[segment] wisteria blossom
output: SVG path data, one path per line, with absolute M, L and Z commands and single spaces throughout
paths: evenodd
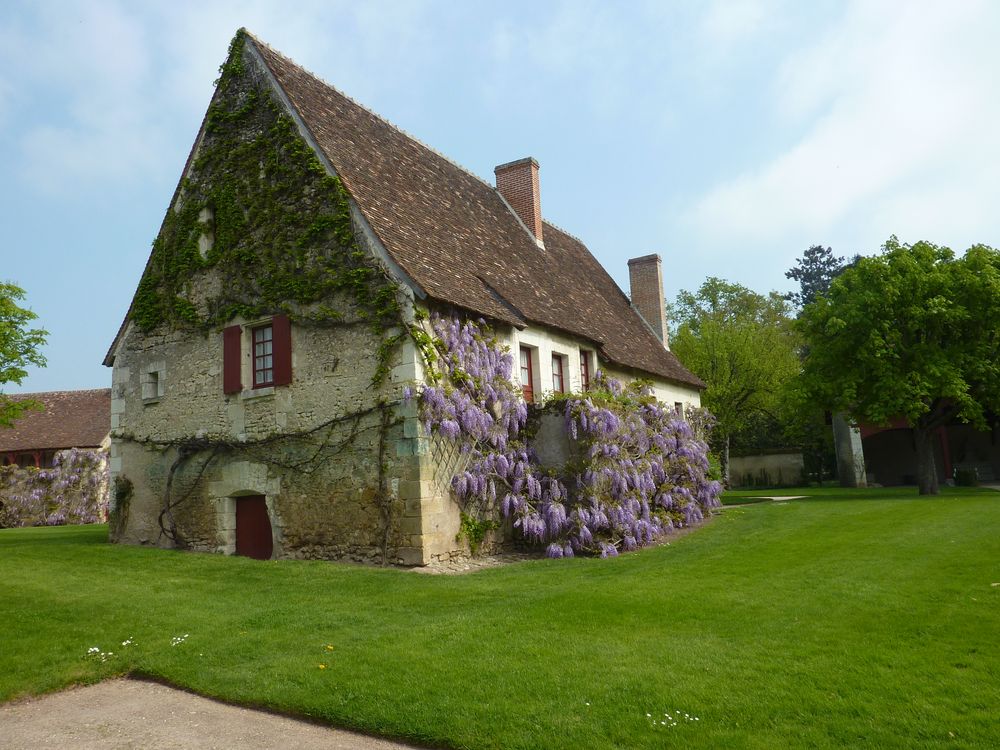
M 591 392 L 565 401 L 566 427 L 573 441 L 575 458 L 557 472 L 542 469 L 526 438 L 527 408 L 511 379 L 513 359 L 484 324 L 436 317 L 430 322 L 435 336 L 432 360 L 436 382 L 419 391 L 420 412 L 425 430 L 456 442 L 469 459 L 466 468 L 453 478 L 452 486 L 463 509 L 475 508 L 479 514 L 502 514 L 527 541 L 545 548 L 549 557 L 571 557 L 579 553 L 612 556 L 650 544 L 667 530 L 701 521 L 705 510 L 718 505 L 719 484 L 710 480 L 704 431 L 698 436 L 684 418 L 656 401 L 643 385 L 623 385 L 598 373 Z
M 40 469 L 11 467 L 0 468 L 0 527 L 34 526 L 95 523 L 105 520 L 107 516 L 108 464 L 106 451 L 99 450 L 73 449 L 56 453 L 53 467 Z

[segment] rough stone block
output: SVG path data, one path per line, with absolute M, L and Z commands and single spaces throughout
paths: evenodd
M 404 438 L 417 438 L 422 436 L 422 426 L 417 418 L 408 418 L 404 420 L 403 429 Z
M 422 518 L 419 516 L 403 516 L 399 522 L 399 528 L 401 533 L 408 534 L 420 534 L 422 531 Z
M 429 561 L 425 560 L 423 551 L 420 547 L 400 547 L 397 552 L 398 557 L 402 565 L 419 566 L 423 566 Z

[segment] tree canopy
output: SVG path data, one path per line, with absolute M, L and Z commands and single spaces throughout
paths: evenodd
M 800 291 L 787 293 L 784 298 L 796 306 L 803 307 L 813 302 L 817 296 L 826 294 L 833 279 L 847 267 L 844 258 L 833 255 L 831 248 L 820 245 L 813 245 L 806 250 L 795 266 L 785 273 L 786 278 L 800 282 Z
M 956 418 L 984 429 L 992 414 L 1000 411 L 1000 252 L 978 244 L 957 258 L 951 249 L 924 242 L 906 246 L 892 236 L 878 256 L 861 258 L 834 279 L 826 296 L 820 296 L 802 310 L 798 325 L 807 346 L 803 377 L 807 390 L 826 408 L 847 412 L 854 420 L 884 425 L 901 416 L 912 425 L 917 443 L 919 492 L 934 495 L 938 490 L 931 431 Z
M 0 282 L 0 388 L 7 383 L 20 384 L 27 374 L 25 367 L 29 365 L 44 366 L 45 360 L 40 351 L 45 342 L 47 331 L 37 328 L 29 329 L 28 325 L 37 317 L 33 312 L 20 306 L 18 302 L 24 299 L 24 291 L 13 283 Z M 0 428 L 8 427 L 28 409 L 39 407 L 35 402 L 24 400 L 14 401 L 0 392 Z
M 781 410 L 782 393 L 799 370 L 796 340 L 789 316 L 789 306 L 777 292 L 761 295 L 741 285 L 710 276 L 695 293 L 681 291 L 669 313 L 677 329 L 671 339 L 671 348 L 683 363 L 707 383 L 701 402 L 713 412 L 718 422 L 713 434 L 713 441 L 722 458 L 724 479 L 728 482 L 728 450 L 731 438 L 742 430 L 751 429 L 763 419 L 773 419 Z

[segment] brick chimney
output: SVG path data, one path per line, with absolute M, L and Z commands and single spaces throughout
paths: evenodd
M 542 218 L 540 206 L 539 164 L 533 157 L 527 157 L 522 159 L 497 166 L 495 170 L 497 189 L 534 237 L 539 245 L 543 247 Z
M 669 348 L 667 323 L 662 279 L 661 258 L 657 253 L 628 260 L 630 280 L 630 293 L 633 306 L 650 326 L 665 347 Z

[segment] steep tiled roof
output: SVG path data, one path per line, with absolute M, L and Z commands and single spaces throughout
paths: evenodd
M 13 401 L 28 399 L 44 404 L 45 411 L 29 411 L 10 428 L 0 427 L 0 452 L 28 450 L 47 450 L 55 448 L 92 448 L 101 444 L 111 428 L 111 388 L 99 388 L 92 391 L 49 391 L 45 393 L 26 393 L 10 396 Z
M 626 296 L 581 242 L 546 222 L 543 232 L 545 247 L 540 249 L 494 188 L 427 147 L 260 42 L 251 39 L 271 73 L 392 258 L 431 298 L 519 326 L 529 323 L 550 326 L 597 343 L 603 356 L 615 363 L 697 387 L 705 385 L 666 350 L 633 309 Z
M 10 451 L 60 449 L 78 447 L 98 447 L 110 431 L 111 389 L 97 389 L 91 390 L 46 392 L 14 395 L 9 397 L 13 400 L 30 399 L 44 404 L 44 412 L 29 411 L 10 428 L 0 427 L 0 453 Z

